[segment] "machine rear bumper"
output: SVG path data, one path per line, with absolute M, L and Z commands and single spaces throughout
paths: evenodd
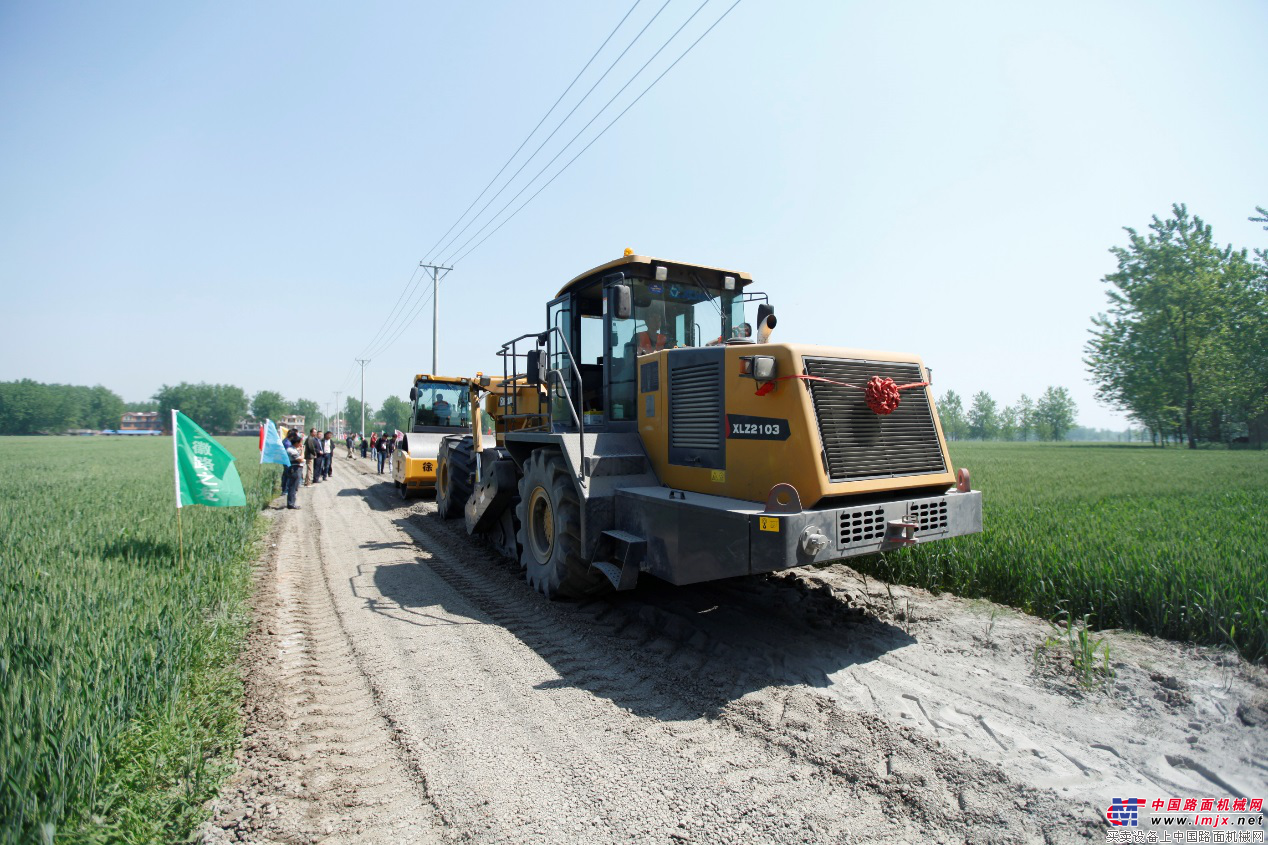
M 394 480 L 405 485 L 408 489 L 431 489 L 435 487 L 437 461 L 435 457 L 419 458 L 410 458 L 407 453 L 398 453 L 396 457 L 398 464 L 395 468 Z
M 827 505 L 790 513 L 768 513 L 758 503 L 656 487 L 622 489 L 616 493 L 615 528 L 645 539 L 648 547 L 638 569 L 674 584 L 686 584 L 773 571 L 895 549 L 907 545 L 980 532 L 982 527 L 981 492 L 952 492 L 906 498 L 900 495 L 862 504 Z

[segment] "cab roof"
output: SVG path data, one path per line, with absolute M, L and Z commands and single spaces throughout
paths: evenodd
M 464 377 L 455 377 L 441 376 L 426 374 L 417 374 L 414 378 L 415 385 L 421 381 L 425 381 L 433 383 L 438 383 L 460 385 L 467 385 L 471 379 Z
M 627 267 L 640 276 L 651 275 L 650 265 L 666 266 L 671 273 L 676 275 L 691 271 L 703 274 L 706 285 L 721 288 L 721 277 L 726 276 L 734 276 L 740 289 L 752 282 L 752 277 L 748 273 L 677 261 L 637 255 L 625 255 L 617 259 L 591 269 L 577 276 L 570 281 L 556 294 L 556 298 L 585 285 L 597 277 Z M 708 285 L 716 279 L 717 285 Z M 647 265 L 646 269 L 636 265 Z

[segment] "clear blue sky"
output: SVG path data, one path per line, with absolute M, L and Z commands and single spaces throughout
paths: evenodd
M 920 352 L 934 369 L 937 390 L 990 391 L 1002 404 L 1062 384 L 1076 395 L 1082 424 L 1120 427 L 1122 418 L 1095 404 L 1080 358 L 1091 316 L 1103 308 L 1110 247 L 1178 201 L 1213 224 L 1218 240 L 1251 247 L 1268 245 L 1268 233 L 1245 219 L 1268 200 L 1263 68 L 1268 2 L 874 3 L 742 1 L 697 48 L 522 213 L 462 261 L 441 287 L 441 370 L 455 375 L 494 369 L 500 342 L 543 326 L 545 303 L 566 280 L 623 250 L 749 271 L 778 307 L 778 340 Z M 330 402 L 335 390 L 359 390 L 351 359 L 366 351 L 422 258 L 497 171 L 629 8 L 631 0 L 536 3 L 0 3 L 0 378 L 106 385 L 130 400 L 146 399 L 163 383 L 210 380 Z M 489 213 L 501 207 L 699 6 L 698 0 L 674 0 Z M 366 400 L 406 394 L 412 374 L 431 369 L 430 307 L 366 368 Z M 513 171 L 664 2 L 644 0 L 509 171 Z M 732 3 L 712 0 L 571 150 L 583 144 Z

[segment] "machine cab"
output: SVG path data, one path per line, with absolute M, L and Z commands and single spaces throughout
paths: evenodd
M 467 379 L 452 378 L 421 374 L 416 376 L 410 392 L 411 408 L 410 432 L 457 433 L 470 428 L 471 412 Z
M 628 254 L 622 258 L 589 271 L 570 281 L 548 305 L 549 348 L 547 368 L 558 373 L 556 385 L 551 388 L 551 427 L 555 431 L 575 430 L 577 418 L 584 420 L 586 430 L 631 431 L 636 429 L 639 360 L 663 351 L 756 341 L 752 314 L 746 319 L 745 305 L 766 299 L 765 294 L 745 292 L 752 280 L 749 274 Z

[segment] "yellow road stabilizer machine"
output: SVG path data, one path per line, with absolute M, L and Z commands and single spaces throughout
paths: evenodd
M 574 277 L 547 306 L 545 330 L 522 335 L 502 345 L 503 376 L 471 381 L 472 408 L 485 401 L 468 434 L 444 437 L 440 445 L 436 502 L 445 519 L 462 513 L 469 533 L 487 535 L 504 554 L 519 560 L 530 585 L 551 599 L 634 587 L 643 573 L 678 585 L 769 572 L 981 531 L 981 500 L 964 469 L 954 473 L 931 393 L 929 372 L 916 355 L 771 342 L 775 310 L 746 273 L 630 254 Z

